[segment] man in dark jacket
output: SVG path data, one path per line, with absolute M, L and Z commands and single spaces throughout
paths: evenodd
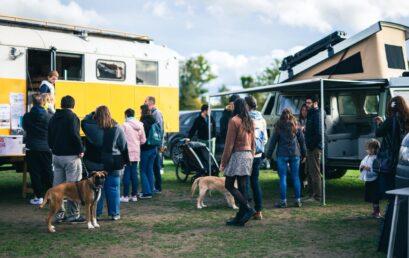
M 227 133 L 229 120 L 231 119 L 233 115 L 234 105 L 234 101 L 239 98 L 240 98 L 240 96 L 236 94 L 232 94 L 229 99 L 229 103 L 224 110 L 220 119 L 220 140 L 223 145 L 224 145 Z
M 48 143 L 48 128 L 50 117 L 49 113 L 44 108 L 44 101 L 40 94 L 32 94 L 33 106 L 30 111 L 24 115 L 22 123 L 23 123 L 23 128 L 26 133 L 25 141 L 27 149 L 26 154 L 26 160 L 28 169 L 30 176 L 35 197 L 29 201 L 30 203 L 37 206 L 43 202 L 43 196 L 48 189 L 52 186 L 53 175 L 52 166 L 52 155 Z
M 207 147 L 210 144 L 211 151 L 214 156 L 215 152 L 215 139 L 216 125 L 214 120 L 212 116 L 210 119 L 211 127 L 211 135 L 209 140 L 209 117 L 208 112 L 209 106 L 205 104 L 206 105 L 202 105 L 200 115 L 195 119 L 193 124 L 189 132 L 189 134 L 188 138 L 192 139 L 196 134 L 197 132 L 197 137 L 198 141 L 204 143 Z
M 306 104 L 308 108 L 307 120 L 305 130 L 305 139 L 307 150 L 307 161 L 306 161 L 310 193 L 311 200 L 321 201 L 322 195 L 322 185 L 320 167 L 322 151 L 322 138 L 321 113 L 318 107 L 318 99 L 315 97 L 310 97 L 306 99 Z
M 64 96 L 61 101 L 61 109 L 58 109 L 50 121 L 48 133 L 48 142 L 53 154 L 54 177 L 53 186 L 66 182 L 76 182 L 81 180 L 82 176 L 82 168 L 81 157 L 83 157 L 83 147 L 80 135 L 80 120 L 72 110 L 75 105 L 75 101 L 73 97 L 69 96 Z M 67 214 L 65 214 L 65 220 L 69 222 L 81 222 L 85 220 L 80 216 L 78 204 L 67 200 Z M 62 219 L 63 214 L 62 212 L 57 215 L 57 219 Z

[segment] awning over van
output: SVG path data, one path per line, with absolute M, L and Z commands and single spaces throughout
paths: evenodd
M 351 80 L 327 79 L 314 78 L 312 79 L 297 81 L 276 84 L 264 86 L 255 87 L 246 89 L 229 91 L 219 93 L 215 93 L 209 94 L 209 98 L 235 94 L 248 94 L 265 92 L 278 91 L 314 91 L 319 92 L 321 87 L 321 82 L 323 82 L 324 89 L 325 91 L 342 90 L 346 90 L 350 91 L 355 89 L 358 90 L 363 90 L 377 88 L 386 85 L 386 81 L 382 80 L 365 81 Z
M 351 80 L 329 79 L 316 78 L 307 80 L 289 82 L 272 85 L 256 87 L 248 89 L 209 94 L 208 95 L 208 102 L 211 103 L 211 98 L 234 94 L 243 94 L 267 92 L 278 91 L 297 91 L 314 92 L 319 93 L 320 99 L 325 99 L 325 93 L 329 91 L 340 90 L 350 91 L 359 90 L 361 91 L 383 87 L 387 84 L 385 80 L 371 81 L 357 81 Z M 321 134 L 323 146 L 323 153 L 326 153 L 325 134 L 325 116 L 324 101 L 320 101 L 321 119 Z M 326 188 L 325 169 L 326 171 L 325 163 L 326 161 L 324 155 L 321 156 L 323 192 L 322 204 L 326 205 Z M 209 132 L 211 131 L 209 122 Z

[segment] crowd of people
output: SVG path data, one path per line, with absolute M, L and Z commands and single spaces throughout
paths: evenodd
M 119 125 L 111 116 L 109 108 L 103 105 L 84 117 L 81 121 L 73 111 L 75 104 L 75 99 L 70 96 L 64 96 L 61 100 L 61 109 L 54 110 L 54 83 L 58 78 L 58 74 L 55 70 L 49 74 L 47 82 L 42 82 L 39 93 L 32 94 L 32 109 L 23 116 L 23 127 L 25 131 L 26 155 L 27 164 L 31 179 L 34 196 L 29 202 L 34 205 L 39 205 L 44 201 L 43 197 L 46 191 L 53 186 L 66 182 L 76 182 L 88 176 L 88 171 L 106 171 L 107 175 L 101 197 L 97 206 L 97 216 L 101 216 L 106 202 L 108 216 L 113 220 L 120 220 L 120 202 L 136 201 L 140 199 L 148 199 L 162 191 L 161 172 L 162 161 L 160 150 L 163 143 L 163 116 L 155 104 L 155 97 L 149 96 L 140 107 L 141 117 L 139 121 L 135 117 L 135 111 L 131 108 L 124 111 L 125 121 L 123 125 Z M 64 208 L 56 214 L 56 221 L 77 222 L 85 221 L 80 214 L 80 208 L 78 204 L 68 200 Z M 140 169 L 142 192 L 138 192 L 138 164 Z M 80 127 L 85 135 L 85 142 L 81 140 Z M 121 197 L 121 180 L 123 184 L 123 194 Z
M 307 97 L 299 112 L 298 120 L 291 110 L 286 108 L 282 110 L 280 118 L 275 125 L 270 139 L 267 145 L 266 123 L 262 116 L 256 109 L 257 105 L 255 99 L 250 96 L 242 99 L 237 95 L 232 95 L 221 119 L 221 134 L 225 140 L 225 145 L 220 168 L 224 173 L 226 180 L 225 187 L 234 197 L 239 206 L 239 210 L 234 218 L 227 220 L 226 225 L 242 226 L 250 219 L 262 219 L 262 199 L 260 186 L 258 181 L 260 161 L 265 157 L 272 160 L 274 152 L 280 184 L 280 192 L 279 201 L 275 204 L 276 208 L 288 208 L 287 197 L 287 175 L 290 175 L 294 190 L 294 207 L 301 207 L 303 202 L 322 202 L 321 162 L 323 149 L 321 112 L 319 108 L 319 100 L 315 96 Z M 408 107 L 403 97 L 397 96 L 390 99 L 385 122 L 380 116 L 374 119 L 376 126 L 375 137 L 382 138 L 382 144 L 376 139 L 370 139 L 367 143 L 367 155 L 362 161 L 360 167 L 360 179 L 365 181 L 365 189 L 364 200 L 372 204 L 372 216 L 376 218 L 383 218 L 379 204 L 382 199 L 388 199 L 388 207 L 386 211 L 381 243 L 387 243 L 386 239 L 389 231 L 393 203 L 386 196 L 385 192 L 394 188 L 394 180 L 398 161 L 399 149 L 403 138 L 409 131 L 409 112 Z M 302 186 L 308 186 L 308 195 L 302 200 Z M 250 205 L 249 200 L 254 200 L 254 208 Z M 250 185 L 253 195 L 250 197 Z M 266 144 L 268 151 L 263 151 Z
M 81 121 L 73 111 L 76 102 L 72 96 L 64 96 L 61 100 L 61 109 L 54 110 L 54 84 L 58 77 L 58 72 L 54 71 L 49 74 L 47 81 L 40 86 L 40 92 L 32 95 L 32 108 L 23 118 L 23 127 L 26 133 L 25 140 L 27 149 L 26 158 L 35 197 L 29 201 L 32 205 L 42 204 L 45 191 L 49 188 L 64 182 L 76 182 L 87 176 L 88 171 L 106 170 L 108 174 L 97 209 L 97 216 L 101 216 L 106 202 L 108 216 L 113 220 L 120 220 L 120 202 L 135 202 L 139 199 L 149 199 L 162 191 L 161 172 L 162 162 L 161 151 L 164 131 L 162 114 L 155 105 L 156 99 L 150 95 L 140 107 L 140 119 L 135 118 L 135 110 L 129 108 L 124 111 L 125 121 L 121 126 L 113 119 L 107 106 L 100 106 Z M 273 159 L 274 152 L 280 184 L 279 201 L 275 203 L 275 208 L 285 208 L 289 206 L 287 198 L 287 176 L 290 176 L 294 191 L 293 207 L 300 207 L 307 202 L 322 202 L 321 162 L 323 149 L 321 112 L 319 108 L 319 100 L 316 96 L 307 97 L 299 112 L 298 120 L 291 109 L 283 108 L 279 119 L 274 126 L 270 140 L 268 139 L 266 122 L 261 113 L 257 111 L 257 103 L 255 97 L 249 96 L 244 99 L 237 95 L 232 95 L 220 121 L 220 138 L 225 143 L 220 165 L 225 177 L 225 187 L 234 197 L 239 209 L 235 217 L 226 221 L 227 225 L 242 226 L 250 219 L 262 220 L 262 192 L 259 182 L 259 174 L 260 166 L 264 158 Z M 404 99 L 398 96 L 389 100 L 386 121 L 379 117 L 375 118 L 376 129 L 375 136 L 382 139 L 382 143 L 375 139 L 369 140 L 367 144 L 367 156 L 363 159 L 359 168 L 361 173 L 360 179 L 365 181 L 365 189 L 364 200 L 372 204 L 372 215 L 377 218 L 381 218 L 380 201 L 385 198 L 389 200 L 382 236 L 385 244 L 390 224 L 390 220 L 393 203 L 385 195 L 386 191 L 394 188 L 394 178 L 398 161 L 399 147 L 404 136 L 409 130 L 409 111 Z M 204 104 L 189 133 L 190 138 L 197 134 L 198 140 L 212 147 L 210 151 L 214 153 L 216 130 L 215 122 L 209 114 L 209 107 Z M 76 222 L 85 220 L 80 216 L 80 206 L 76 203 L 67 200 L 65 209 L 58 212 L 56 220 Z M 307 196 L 302 199 L 304 186 L 308 186 Z M 85 142 L 80 137 L 80 127 L 85 135 Z M 138 175 L 138 167 L 140 172 L 140 183 Z M 211 132 L 207 131 L 210 123 Z M 121 195 L 121 181 L 123 186 Z

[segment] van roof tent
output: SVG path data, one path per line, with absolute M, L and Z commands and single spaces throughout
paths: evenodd
M 379 21 L 368 28 L 346 39 L 334 44 L 330 45 L 325 49 L 318 53 L 310 53 L 307 59 L 299 63 L 295 63 L 291 66 L 282 67 L 279 78 L 279 82 L 285 82 L 293 79 L 311 68 L 315 67 L 321 63 L 341 53 L 374 35 L 382 30 L 382 27 L 387 27 L 399 29 L 405 31 L 405 40 L 409 40 L 409 27 L 404 25 L 390 22 L 383 21 Z M 319 43 L 319 41 L 315 43 Z
M 26 28 L 40 29 L 53 31 L 68 32 L 80 35 L 84 33 L 88 35 L 129 40 L 132 40 L 144 43 L 148 43 L 154 39 L 148 37 L 148 36 L 110 30 L 100 29 L 91 27 L 83 26 L 71 25 L 60 23 L 41 20 L 32 19 L 17 17 L 10 16 L 0 15 L 0 24 L 11 25 Z

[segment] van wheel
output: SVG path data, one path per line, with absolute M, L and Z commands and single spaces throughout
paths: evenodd
M 326 178 L 329 179 L 337 179 L 342 177 L 346 174 L 347 170 L 342 168 L 331 168 L 326 170 Z

